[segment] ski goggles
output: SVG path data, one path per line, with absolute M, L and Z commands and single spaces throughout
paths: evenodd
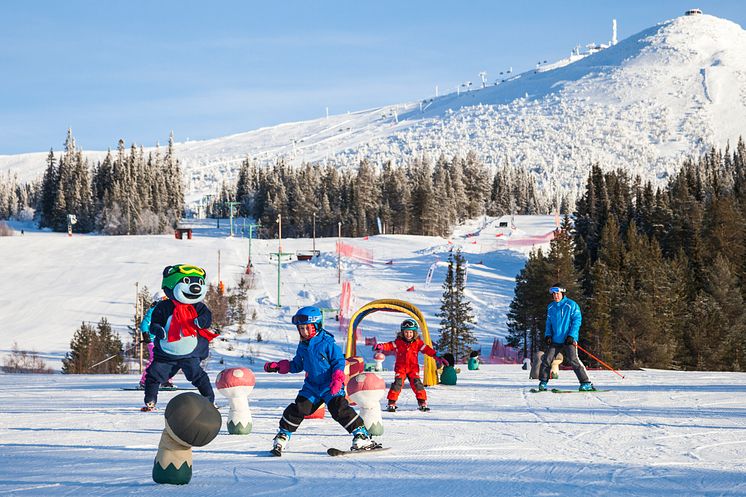
M 557 286 L 549 288 L 549 292 L 550 294 L 559 293 L 566 293 L 566 289 L 561 287 L 555 287 Z
M 163 278 L 161 287 L 173 289 L 184 277 L 192 277 L 199 278 L 201 284 L 203 284 L 206 273 L 204 269 L 196 266 L 184 264 L 179 264 L 170 267 Z
M 317 315 L 311 315 L 297 314 L 292 317 L 291 321 L 293 325 L 315 324 L 321 322 L 323 316 Z
M 171 267 L 169 271 L 167 276 L 171 276 L 177 273 L 189 276 L 196 276 L 204 278 L 206 273 L 204 269 L 196 266 L 184 264 L 180 264 Z
M 403 331 L 407 330 L 418 331 L 419 328 L 417 323 L 413 320 L 411 319 L 407 319 L 401 323 L 400 330 Z

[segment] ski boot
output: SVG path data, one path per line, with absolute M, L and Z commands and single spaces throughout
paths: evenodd
M 592 391 L 597 391 L 591 382 L 583 382 L 585 383 L 581 383 L 579 387 L 579 391 L 583 392 Z
M 428 406 L 426 401 L 418 401 L 418 409 L 421 411 L 426 412 L 430 410 L 430 409 Z
M 155 402 L 150 401 L 152 402 L 147 402 L 140 410 L 143 412 L 152 412 L 157 410 Z
M 540 391 L 546 391 L 547 389 L 547 381 L 540 381 L 537 390 Z
M 160 385 L 160 389 L 165 390 L 175 390 L 176 388 L 172 381 L 170 380 L 168 380 Z
M 353 435 L 353 439 L 350 451 L 359 451 L 375 449 L 380 447 L 381 445 L 374 441 L 372 439 L 368 431 L 363 424 L 361 426 L 353 430 L 352 435 Z
M 279 457 L 282 455 L 282 452 L 287 445 L 292 434 L 293 433 L 283 429 L 282 428 L 276 435 L 273 440 L 273 447 L 270 451 L 272 455 Z
M 387 411 L 390 412 L 396 412 L 397 408 L 397 406 L 395 402 L 391 401 L 390 400 L 387 407 Z

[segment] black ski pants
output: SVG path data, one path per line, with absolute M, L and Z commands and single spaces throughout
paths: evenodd
M 552 343 L 547 349 L 543 356 L 539 376 L 539 380 L 544 382 L 549 381 L 551 365 L 555 358 L 558 352 L 561 352 L 572 368 L 579 382 L 582 383 L 590 382 L 585 367 L 578 357 L 577 349 L 574 345 L 560 344 Z
M 207 398 L 210 402 L 214 402 L 215 396 L 210 379 L 206 372 L 202 369 L 199 358 L 192 357 L 165 361 L 156 359 L 150 364 L 146 372 L 145 383 L 145 394 L 144 399 L 145 403 L 152 402 L 157 402 L 157 398 L 160 384 L 172 377 L 181 369 L 187 380 L 191 382 L 198 390 L 201 395 Z
M 312 403 L 309 399 L 299 395 L 285 410 L 279 424 L 281 428 L 290 432 L 295 432 L 302 422 L 305 417 L 313 413 L 323 404 L 323 400 L 319 399 L 316 403 Z M 357 428 L 364 425 L 364 421 L 354 409 L 349 404 L 348 400 L 341 394 L 332 398 L 327 405 L 329 411 L 333 419 L 335 420 L 350 433 Z

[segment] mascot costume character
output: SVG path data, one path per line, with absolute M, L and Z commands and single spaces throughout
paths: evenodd
M 207 292 L 204 268 L 184 264 L 171 265 L 163 270 L 162 288 L 167 298 L 156 305 L 151 316 L 150 332 L 154 337 L 154 355 L 153 362 L 148 368 L 145 380 L 144 411 L 154 411 L 156 406 L 159 385 L 166 381 L 181 369 L 187 379 L 198 389 L 199 393 L 213 403 L 215 397 L 209 377 L 199 363 L 208 357 L 209 349 L 209 342 L 218 335 L 208 330 L 212 321 L 211 310 L 202 302 Z

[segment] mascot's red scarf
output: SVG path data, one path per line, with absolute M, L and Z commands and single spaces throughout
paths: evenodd
M 168 342 L 178 341 L 183 336 L 192 336 L 198 334 L 210 341 L 218 335 L 206 329 L 198 328 L 194 321 L 197 317 L 197 313 L 193 305 L 181 303 L 175 300 L 171 300 L 174 306 L 174 310 L 172 315 L 168 333 Z

